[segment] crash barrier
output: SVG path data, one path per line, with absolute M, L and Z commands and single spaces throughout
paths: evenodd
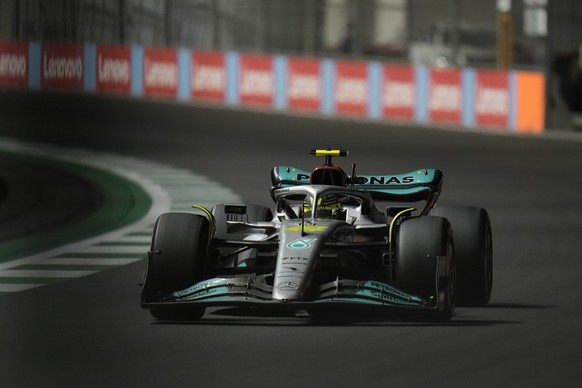
M 279 55 L 262 55 L 234 52 L 210 52 L 178 48 L 156 48 L 137 46 L 113 46 L 90 43 L 72 45 L 41 42 L 0 42 L 0 86 L 14 86 L 35 89 L 57 89 L 112 93 L 136 97 L 148 96 L 186 101 L 208 101 L 234 106 L 244 106 L 282 111 L 319 113 L 328 116 L 362 117 L 377 120 L 401 120 L 425 124 L 459 125 L 468 128 L 488 128 L 502 132 L 541 132 L 544 128 L 545 102 L 545 77 L 541 72 L 501 71 L 467 68 L 436 69 L 420 66 L 398 65 L 374 61 L 352 61 L 326 58 L 322 59 Z

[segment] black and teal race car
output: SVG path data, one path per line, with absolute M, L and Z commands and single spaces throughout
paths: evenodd
M 454 315 L 455 306 L 485 306 L 490 299 L 492 287 L 492 237 L 489 216 L 484 209 L 476 207 L 436 207 L 442 187 L 443 173 L 437 169 L 420 169 L 406 174 L 386 175 L 357 175 L 355 164 L 350 175 L 332 163 L 332 157 L 348 156 L 345 150 L 311 150 L 312 155 L 325 157 L 325 163 L 310 172 L 290 166 L 276 166 L 271 173 L 273 207 L 241 204 L 218 204 L 210 210 L 194 204 L 192 213 L 168 213 L 160 215 L 154 228 L 140 304 L 159 320 L 193 320 L 202 318 L 207 307 L 240 307 L 242 312 L 257 309 L 284 310 L 298 315 L 319 318 L 346 312 L 351 318 L 384 312 L 403 319 L 446 321 Z

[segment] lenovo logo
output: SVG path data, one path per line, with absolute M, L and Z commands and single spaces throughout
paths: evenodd
M 26 78 L 26 73 L 27 67 L 26 58 L 24 55 L 12 54 L 0 54 L 0 77 L 22 78 Z
M 63 57 L 45 53 L 43 57 L 43 75 L 45 80 L 54 80 L 58 79 L 65 80 L 81 80 L 83 75 L 83 60 L 79 57 Z

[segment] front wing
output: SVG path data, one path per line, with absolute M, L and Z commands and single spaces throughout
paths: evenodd
M 174 292 L 158 301 L 141 303 L 143 308 L 168 308 L 172 306 L 192 304 L 206 306 L 228 306 L 249 307 L 280 310 L 292 310 L 311 309 L 334 307 L 359 307 L 370 310 L 391 311 L 426 311 L 438 309 L 435 301 L 428 301 L 413 295 L 407 294 L 388 284 L 373 280 L 360 281 L 347 279 L 340 279 L 320 285 L 317 291 L 317 296 L 311 300 L 291 301 L 272 300 L 272 287 L 261 280 L 262 276 L 240 276 L 232 278 L 216 278 L 205 280 L 183 290 Z

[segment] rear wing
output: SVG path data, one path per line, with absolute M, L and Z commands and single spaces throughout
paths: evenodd
M 436 201 L 441 191 L 443 178 L 443 173 L 437 169 L 420 169 L 409 173 L 392 175 L 358 175 L 356 179 L 352 180 L 351 186 L 356 190 L 369 192 L 374 200 L 379 200 L 401 202 L 412 202 L 427 201 L 427 207 L 432 207 Z M 271 175 L 272 184 L 271 193 L 276 189 L 300 185 L 310 184 L 310 172 L 291 166 L 278 166 L 273 168 Z

